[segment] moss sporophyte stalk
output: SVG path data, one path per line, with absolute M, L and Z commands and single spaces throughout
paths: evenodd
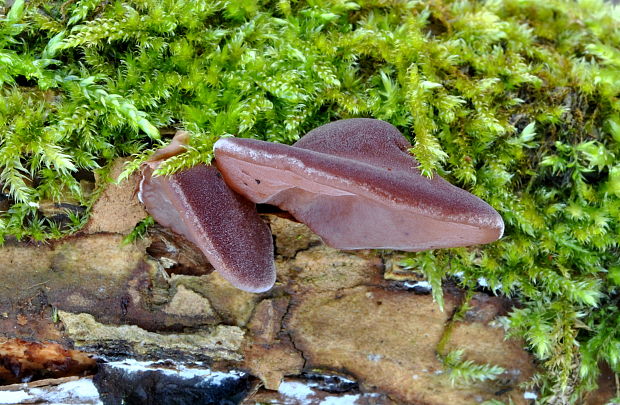
M 600 365 L 606 364 L 616 373 L 620 371 L 618 288 L 620 284 L 619 224 L 620 215 L 620 10 L 602 1 L 517 0 L 405 2 L 347 1 L 154 1 L 0 1 L 0 183 L 0 237 L 46 241 L 80 229 L 99 190 L 89 190 L 78 178 L 94 171 L 103 179 L 115 158 L 133 156 L 125 175 L 136 169 L 178 129 L 192 134 L 188 151 L 167 160 L 156 170 L 163 175 L 211 161 L 214 143 L 226 134 L 290 145 L 312 129 L 339 119 L 359 117 L 382 119 L 396 126 L 407 138 L 425 176 L 434 172 L 487 202 L 499 212 L 507 227 L 500 242 L 478 247 L 446 249 L 408 255 L 405 265 L 424 271 L 441 305 L 441 280 L 459 273 L 461 287 L 473 289 L 482 276 L 492 291 L 515 298 L 520 304 L 504 321 L 511 335 L 522 337 L 541 366 L 532 384 L 539 390 L 538 403 L 579 403 L 585 393 L 595 388 Z M 47 201 L 71 203 L 82 208 L 62 223 L 40 209 Z M 447 359 L 451 365 L 464 364 L 457 352 Z

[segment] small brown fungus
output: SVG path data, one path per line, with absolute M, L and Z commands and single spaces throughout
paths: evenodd
M 493 242 L 502 236 L 504 225 L 501 217 L 493 208 L 479 198 L 449 183 L 438 175 L 428 178 L 420 174 L 417 161 L 407 152 L 411 145 L 395 127 L 384 121 L 369 119 L 348 119 L 327 124 L 311 131 L 293 146 L 289 146 L 250 139 L 224 138 L 217 141 L 214 147 L 217 166 L 229 186 L 253 202 L 271 204 L 291 213 L 298 220 L 306 224 L 330 246 L 343 249 L 385 248 L 412 251 L 472 245 Z
M 143 178 L 140 184 L 139 197 L 149 213 L 160 225 L 167 227 L 196 245 L 204 254 L 216 270 L 233 285 L 243 290 L 251 292 L 262 292 L 271 288 L 275 281 L 275 267 L 273 257 L 273 242 L 268 225 L 259 217 L 254 204 L 232 190 L 228 187 L 216 167 L 202 164 L 169 176 L 154 176 L 153 173 L 162 160 L 184 151 L 189 137 L 180 131 L 168 146 L 155 153 L 152 159 L 143 166 Z

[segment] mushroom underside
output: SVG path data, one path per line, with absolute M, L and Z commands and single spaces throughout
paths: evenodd
M 501 230 L 494 224 L 484 225 L 490 220 L 485 212 L 476 219 L 474 213 L 453 216 L 441 215 L 441 209 L 422 204 L 417 207 L 388 199 L 380 193 L 369 192 L 365 194 L 355 193 L 347 182 L 328 184 L 331 176 L 324 176 L 323 182 L 318 182 L 316 177 L 311 179 L 302 172 L 309 170 L 303 165 L 290 165 L 297 170 L 268 167 L 221 151 L 216 161 L 228 184 L 241 194 L 256 203 L 274 205 L 290 213 L 298 220 L 306 224 L 330 246 L 342 249 L 384 248 L 411 251 L 489 243 L 501 236 Z M 453 187 L 461 193 L 467 192 Z M 266 161 L 271 159 L 263 156 Z

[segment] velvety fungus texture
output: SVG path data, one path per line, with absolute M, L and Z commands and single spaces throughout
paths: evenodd
M 227 186 L 218 170 L 214 166 L 200 165 L 170 176 L 152 176 L 159 162 L 154 160 L 147 163 L 143 168 L 143 179 L 140 186 L 139 196 L 148 211 L 159 224 L 172 230 L 195 244 L 204 254 L 216 270 L 235 286 L 248 292 L 262 292 L 271 288 L 275 281 L 275 267 L 273 259 L 273 242 L 268 225 L 259 217 L 254 204 L 232 190 Z M 175 144 L 176 140 L 155 158 L 168 158 L 176 153 L 170 154 L 171 150 L 180 150 L 179 144 Z
M 271 204 L 291 213 L 298 220 L 306 224 L 330 246 L 343 249 L 381 248 L 414 251 L 489 243 L 502 237 L 504 225 L 500 215 L 489 205 L 477 197 L 449 183 L 437 175 L 430 179 L 421 175 L 416 161 L 407 151 L 411 146 L 404 136 L 392 125 L 383 121 L 371 119 L 350 119 L 330 123 L 313 130 L 292 146 L 241 138 L 223 138 L 217 141 L 214 148 L 217 166 L 229 186 L 253 202 Z

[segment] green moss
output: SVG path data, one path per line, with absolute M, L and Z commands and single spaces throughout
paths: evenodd
M 466 386 L 472 383 L 490 380 L 496 380 L 506 370 L 496 365 L 482 364 L 477 364 L 470 360 L 463 360 L 464 350 L 456 350 L 448 353 L 440 358 L 444 367 L 447 369 L 449 378 L 453 386 L 459 385 Z
M 419 1 L 286 1 L 79 0 L 69 1 L 18 1 L 0 8 L 0 182 L 13 204 L 0 217 L 0 237 L 45 239 L 62 235 L 76 227 L 63 228 L 41 215 L 37 205 L 44 201 L 74 201 L 89 209 L 93 197 L 75 177 L 77 171 L 104 171 L 117 156 L 136 155 L 132 168 L 163 143 L 159 135 L 183 128 L 193 134 L 190 151 L 170 161 L 160 171 L 166 173 L 211 160 L 212 145 L 219 137 L 230 134 L 290 144 L 310 129 L 335 119 L 360 116 L 384 119 L 398 126 L 413 141 L 413 150 L 427 175 L 434 171 L 486 200 L 504 216 L 507 234 L 500 242 L 474 249 L 453 249 L 410 255 L 406 264 L 424 270 L 435 287 L 448 275 L 462 274 L 461 285 L 472 289 L 483 276 L 493 291 L 518 298 L 522 305 L 506 319 L 511 334 L 523 337 L 543 367 L 535 382 L 541 390 L 540 403 L 579 402 L 580 395 L 594 387 L 600 362 L 607 362 L 615 372 L 620 372 L 620 315 L 617 306 L 619 272 L 620 162 L 620 11 L 598 0 L 562 1 L 557 0 Z

